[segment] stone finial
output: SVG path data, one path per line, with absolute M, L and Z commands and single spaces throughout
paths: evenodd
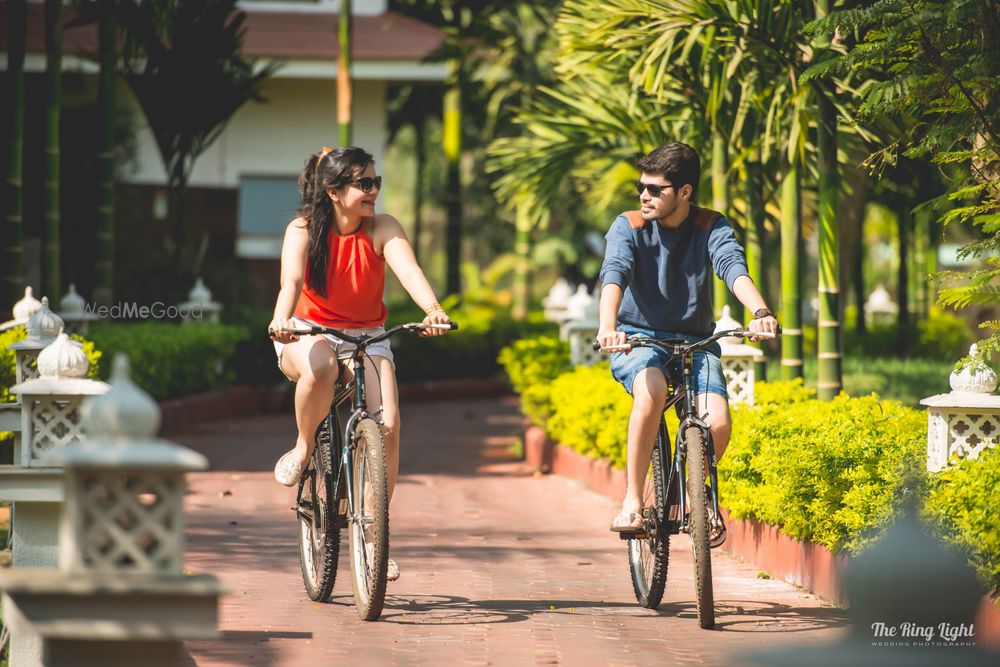
M 73 378 L 81 378 L 85 376 L 89 368 L 89 360 L 81 347 L 73 343 L 65 333 L 59 333 L 55 341 L 40 352 L 37 361 L 37 366 L 41 377 Z
M 86 304 L 84 299 L 76 292 L 75 285 L 71 283 L 67 294 L 63 296 L 60 302 L 60 310 L 63 315 L 82 315 Z
M 729 305 L 723 305 L 721 316 L 717 322 L 714 331 L 717 332 L 742 328 L 740 323 L 733 318 L 731 314 L 731 310 Z M 719 340 L 721 344 L 729 344 L 734 345 L 742 343 L 742 339 L 738 337 L 726 337 Z
M 194 286 L 189 293 L 188 298 L 189 302 L 207 304 L 212 302 L 212 295 L 209 289 L 205 286 L 201 277 L 198 277 Z
M 566 308 L 568 301 L 573 294 L 571 286 L 565 278 L 560 277 L 554 284 L 548 293 L 544 301 L 545 308 L 554 309 L 562 309 Z
M 873 314 L 895 314 L 898 310 L 898 306 L 893 302 L 889 293 L 883 285 L 879 284 L 869 296 L 866 302 L 865 307 L 866 312 Z
M 82 429 L 90 439 L 113 441 L 124 443 L 135 440 L 148 440 L 157 433 L 160 423 L 160 411 L 154 400 L 131 380 L 130 362 L 124 353 L 117 353 L 114 358 L 111 376 L 109 380 L 110 389 L 102 396 L 93 399 L 85 403 L 82 408 Z
M 978 351 L 978 345 L 973 342 L 969 351 L 970 361 L 964 365 L 961 369 L 950 374 L 949 381 L 953 393 L 990 394 L 996 389 L 998 382 L 997 374 L 988 366 L 979 362 L 975 358 Z
M 566 304 L 567 316 L 570 320 L 583 319 L 593 299 L 586 285 L 579 284 L 576 291 L 569 299 Z
M 41 309 L 42 303 L 34 297 L 32 288 L 29 286 L 25 288 L 24 297 L 16 303 L 13 308 L 13 316 L 14 320 L 25 320 L 31 317 L 37 311 Z
M 29 317 L 25 327 L 29 337 L 44 339 L 48 339 L 55 338 L 64 329 L 64 321 L 50 309 L 47 297 L 43 297 L 41 301 L 41 307 Z

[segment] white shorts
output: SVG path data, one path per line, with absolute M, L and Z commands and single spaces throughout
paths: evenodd
M 343 360 L 351 357 L 357 346 L 352 343 L 338 339 L 331 334 L 321 334 L 326 338 L 338 360 Z M 367 356 L 375 356 L 384 357 L 394 364 L 394 359 L 389 340 L 386 339 L 367 346 Z M 386 331 L 383 326 L 370 328 L 340 329 L 346 334 L 357 337 L 363 335 L 372 336 Z M 273 341 L 276 353 L 279 370 L 281 370 L 281 356 L 285 344 L 278 341 Z M 313 322 L 293 316 L 292 321 L 296 326 L 316 326 Z

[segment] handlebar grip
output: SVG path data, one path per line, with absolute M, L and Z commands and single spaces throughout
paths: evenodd
M 592 344 L 592 346 L 593 350 L 598 351 L 602 348 L 601 347 L 600 343 L 596 340 L 594 340 Z

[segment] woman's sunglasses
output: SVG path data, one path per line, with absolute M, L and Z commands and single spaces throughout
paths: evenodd
M 380 190 L 382 183 L 382 176 L 373 177 L 364 177 L 358 178 L 348 181 L 348 184 L 352 184 L 357 185 L 362 192 L 366 193 L 370 193 L 373 189 Z
M 659 197 L 664 190 L 670 188 L 676 188 L 677 186 L 673 184 L 660 185 L 656 184 L 645 183 L 641 181 L 636 181 L 635 186 L 638 194 L 641 195 L 646 190 L 654 197 Z

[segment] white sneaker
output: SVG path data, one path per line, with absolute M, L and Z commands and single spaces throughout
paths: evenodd
M 398 566 L 394 560 L 390 558 L 387 563 L 387 581 L 395 581 L 399 579 L 400 575 L 400 571 Z

